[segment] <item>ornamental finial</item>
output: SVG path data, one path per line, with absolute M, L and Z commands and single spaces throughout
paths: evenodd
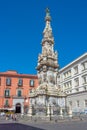
M 49 8 L 46 8 L 46 16 L 50 16 L 50 12 Z
M 50 12 L 49 8 L 46 8 L 46 15 L 45 19 L 46 21 L 50 21 L 51 19 Z

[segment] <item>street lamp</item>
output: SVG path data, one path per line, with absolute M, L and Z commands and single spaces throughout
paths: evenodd
M 51 120 L 51 105 L 49 106 L 50 108 L 50 122 Z

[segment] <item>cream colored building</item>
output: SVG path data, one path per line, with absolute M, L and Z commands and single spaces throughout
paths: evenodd
M 67 106 L 72 107 L 73 112 L 83 112 L 87 110 L 87 53 L 84 54 L 69 64 L 63 68 L 59 70 L 58 77 L 58 83 L 64 93 L 65 92 L 67 95 L 67 99 L 66 97 L 67 101 L 66 99 Z

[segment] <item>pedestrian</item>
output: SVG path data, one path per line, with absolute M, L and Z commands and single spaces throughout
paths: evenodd
M 11 118 L 13 121 L 13 115 L 12 113 Z
M 15 116 L 15 122 L 16 120 L 16 114 Z
M 7 114 L 5 119 L 8 120 L 8 116 Z

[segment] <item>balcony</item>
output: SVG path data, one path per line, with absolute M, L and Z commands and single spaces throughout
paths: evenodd
M 10 95 L 4 95 L 5 98 L 10 98 Z
M 20 83 L 16 84 L 19 86 L 17 87 L 23 87 L 23 84 L 19 84 Z
M 20 96 L 16 95 L 11 97 L 14 99 L 24 99 L 26 97 L 21 95 L 22 96 Z
M 11 106 L 8 104 L 4 104 L 4 108 L 9 108 Z

